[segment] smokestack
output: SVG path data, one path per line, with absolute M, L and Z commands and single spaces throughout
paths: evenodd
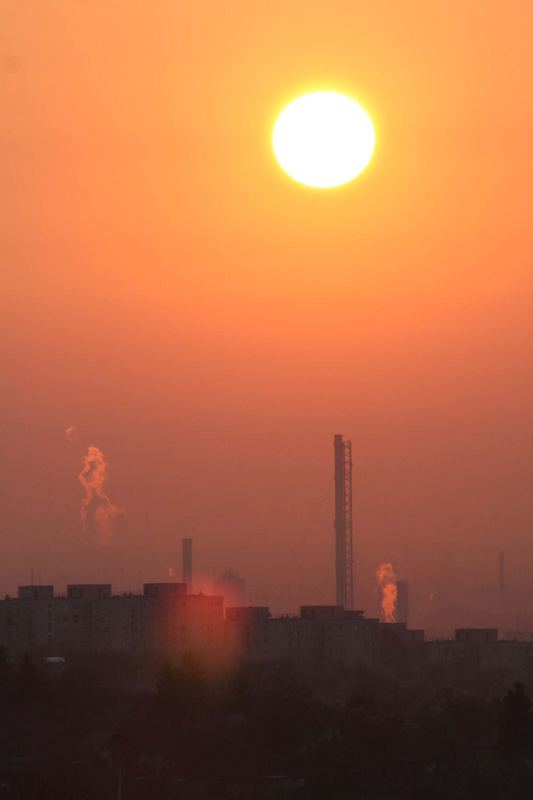
M 334 472 L 335 494 L 335 561 L 336 583 L 336 604 L 349 609 L 353 609 L 353 562 L 352 521 L 352 454 L 351 441 L 345 440 L 341 434 L 336 434 L 334 438 Z
M 504 595 L 505 589 L 505 565 L 504 552 L 500 550 L 499 559 L 499 588 L 500 594 Z
M 183 582 L 187 583 L 189 592 L 192 590 L 192 578 L 193 574 L 192 553 L 192 538 L 182 538 L 182 578 Z
M 396 621 L 402 623 L 408 624 L 408 593 L 409 585 L 407 581 L 403 580 L 399 580 L 396 584 L 397 595 L 396 596 Z

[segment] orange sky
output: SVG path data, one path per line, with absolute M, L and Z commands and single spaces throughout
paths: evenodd
M 529 0 L 500 4 L 469 0 L 383 2 L 239 1 L 3 0 L 0 12 L 0 152 L 1 210 L 0 335 L 3 436 L 0 482 L 0 532 L 6 556 L 0 559 L 0 591 L 12 590 L 35 563 L 47 580 L 88 579 L 72 551 L 81 536 L 79 516 L 82 445 L 97 444 L 110 462 L 109 494 L 126 510 L 132 556 L 119 580 L 164 577 L 176 535 L 194 535 L 198 566 L 208 573 L 232 566 L 248 579 L 258 600 L 283 606 L 302 600 L 330 601 L 332 592 L 331 438 L 338 431 L 351 436 L 360 477 L 356 485 L 359 603 L 368 598 L 378 561 L 393 560 L 399 573 L 428 588 L 477 576 L 480 583 L 496 582 L 497 550 L 504 545 L 520 586 L 533 579 L 533 461 L 532 284 L 531 187 L 533 183 L 533 8 Z M 377 144 L 373 162 L 359 179 L 341 190 L 318 192 L 293 184 L 277 167 L 270 149 L 271 126 L 285 102 L 303 91 L 327 88 L 345 91 L 360 100 L 376 122 Z M 70 424 L 79 426 L 81 446 L 68 445 L 62 431 Z

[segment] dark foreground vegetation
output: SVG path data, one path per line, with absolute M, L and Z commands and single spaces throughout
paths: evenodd
M 296 669 L 285 664 L 243 666 L 225 675 L 209 676 L 193 657 L 185 657 L 180 663 L 162 665 L 131 658 L 67 658 L 67 668 L 54 675 L 37 659 L 23 658 L 13 663 L 0 651 L 0 800 L 104 800 L 121 797 L 125 800 L 166 800 L 184 798 L 306 798 L 320 800 L 363 800 L 405 798 L 509 800 L 533 797 L 533 709 L 527 689 L 503 674 L 418 665 L 407 658 L 386 668 L 348 670 L 325 664 Z

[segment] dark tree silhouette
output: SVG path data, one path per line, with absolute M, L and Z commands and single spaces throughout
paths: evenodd
M 163 665 L 158 678 L 156 688 L 158 701 L 161 707 L 172 715 L 178 714 L 184 717 L 188 717 L 198 712 L 205 703 L 207 696 L 207 683 L 206 676 L 199 661 L 191 654 L 184 654 L 180 666 L 173 665 L 168 662 Z
M 507 755 L 519 759 L 533 753 L 533 704 L 523 684 L 517 681 L 512 689 L 508 690 L 503 699 L 502 703 L 500 723 L 500 744 Z

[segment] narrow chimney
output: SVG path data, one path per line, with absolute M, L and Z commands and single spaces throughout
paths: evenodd
M 192 555 L 192 538 L 182 538 L 182 578 L 183 582 L 187 583 L 188 591 L 192 592 L 192 578 L 193 574 Z
M 504 552 L 500 550 L 499 559 L 499 588 L 500 594 L 504 595 L 505 589 L 505 565 Z
M 396 615 L 396 621 L 402 623 L 408 624 L 409 620 L 409 604 L 408 600 L 409 596 L 409 583 L 405 580 L 398 580 L 396 584 L 397 592 Z

